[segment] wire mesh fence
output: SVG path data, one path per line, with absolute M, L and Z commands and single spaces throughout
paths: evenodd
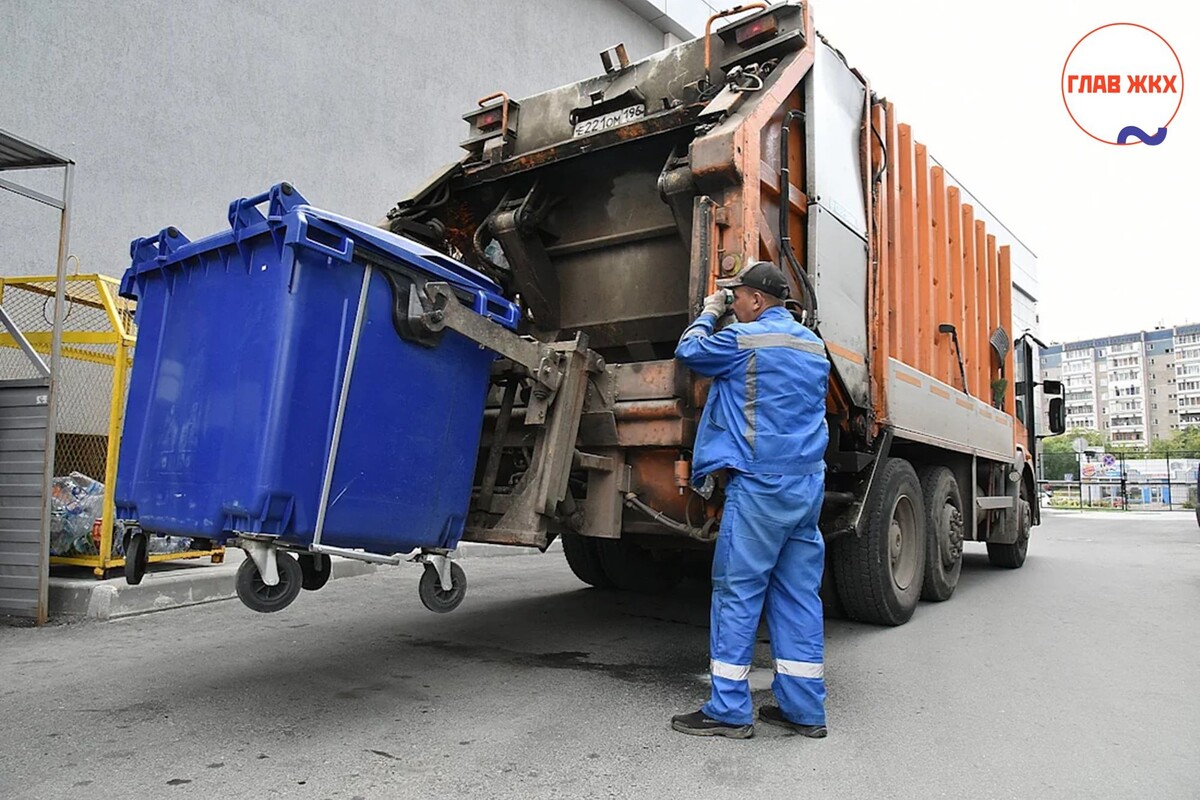
M 69 277 L 63 316 L 62 359 L 56 374 L 55 454 L 50 546 L 52 556 L 91 556 L 100 553 L 102 530 L 111 530 L 113 481 L 126 382 L 134 340 L 133 303 L 118 297 L 116 281 L 105 276 L 86 275 Z M 0 280 L 0 301 L 17 329 L 49 364 L 54 323 L 55 281 L 54 277 L 25 277 Z M 32 378 L 37 373 L 13 335 L 6 333 L 0 336 L 0 380 Z M 119 552 L 120 542 L 107 535 L 112 555 Z
M 1133 510 L 1170 510 L 1195 509 L 1197 505 L 1197 482 L 1200 451 L 1131 451 L 1105 452 L 1097 448 L 1081 452 L 1043 453 L 1040 463 L 1042 504 L 1054 508 Z

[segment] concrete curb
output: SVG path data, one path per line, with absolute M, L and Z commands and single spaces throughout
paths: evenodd
M 471 542 L 461 542 L 456 552 L 459 558 L 472 559 L 480 557 L 495 557 L 532 556 L 544 555 L 538 549 L 530 547 L 501 545 Z M 556 539 L 547 549 L 547 554 L 562 551 L 561 539 Z
M 139 586 L 128 585 L 122 577 L 101 581 L 90 578 L 51 577 L 49 589 L 49 612 L 51 616 L 108 620 L 236 598 L 235 580 L 238 567 L 245 556 L 241 549 L 231 548 L 226 551 L 226 562 L 222 564 L 171 562 L 169 566 L 153 565 Z M 470 561 L 480 558 L 542 555 L 538 549 L 469 542 L 463 542 L 457 551 L 457 557 Z M 351 559 L 334 557 L 331 580 L 374 573 L 379 565 Z M 561 542 L 556 540 L 547 552 L 561 551 Z
M 231 599 L 236 596 L 235 585 L 237 569 L 243 559 L 242 551 L 230 549 L 227 553 L 227 563 L 220 565 L 197 565 L 181 566 L 169 572 L 148 572 L 139 585 L 128 585 L 122 577 L 101 581 L 85 578 L 51 578 L 49 589 L 49 614 L 56 617 L 80 617 L 97 620 L 106 620 Z M 377 565 L 349 559 L 333 558 L 331 580 L 368 574 L 376 571 Z

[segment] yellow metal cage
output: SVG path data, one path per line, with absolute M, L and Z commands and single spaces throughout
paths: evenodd
M 104 484 L 102 512 L 93 535 L 96 554 L 51 555 L 50 564 L 91 567 L 97 577 L 105 577 L 108 570 L 123 567 L 124 557 L 115 551 L 114 496 L 127 384 L 135 347 L 134 303 L 119 296 L 117 280 L 105 275 L 89 274 L 68 276 L 58 386 L 54 475 L 63 476 L 79 473 Z M 54 321 L 55 276 L 0 278 L 0 303 L 32 347 L 43 355 L 50 352 Z M 22 378 L 29 365 L 12 334 L 0 333 L 0 379 Z M 189 558 L 210 557 L 214 563 L 222 561 L 225 549 L 219 548 L 149 554 L 150 563 Z

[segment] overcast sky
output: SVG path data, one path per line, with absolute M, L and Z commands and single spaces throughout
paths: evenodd
M 1104 0 L 1081 2 L 1013 0 L 1001 4 L 970 0 L 909 0 L 903 3 L 862 0 L 814 0 L 815 27 L 872 81 L 873 89 L 894 102 L 900 119 L 913 125 L 915 136 L 1038 256 L 1041 330 L 1045 339 L 1064 341 L 1200 321 L 1200 88 L 1187 92 L 1163 145 L 1118 147 L 1093 141 L 1075 126 L 1063 106 L 1059 79 L 1069 51 L 1084 34 L 1108 22 L 1136 22 L 1154 29 L 1174 46 L 1187 77 L 1200 76 L 1200 7 L 1191 2 L 1147 0 L 1134 4 Z

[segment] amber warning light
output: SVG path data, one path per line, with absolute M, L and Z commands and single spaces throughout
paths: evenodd
M 481 130 L 487 130 L 500 124 L 502 119 L 502 109 L 498 107 L 496 109 L 479 115 L 476 119 L 476 125 Z
M 778 28 L 774 15 L 767 15 L 755 20 L 736 29 L 735 34 L 735 39 L 738 45 L 744 47 L 755 45 L 776 35 Z

